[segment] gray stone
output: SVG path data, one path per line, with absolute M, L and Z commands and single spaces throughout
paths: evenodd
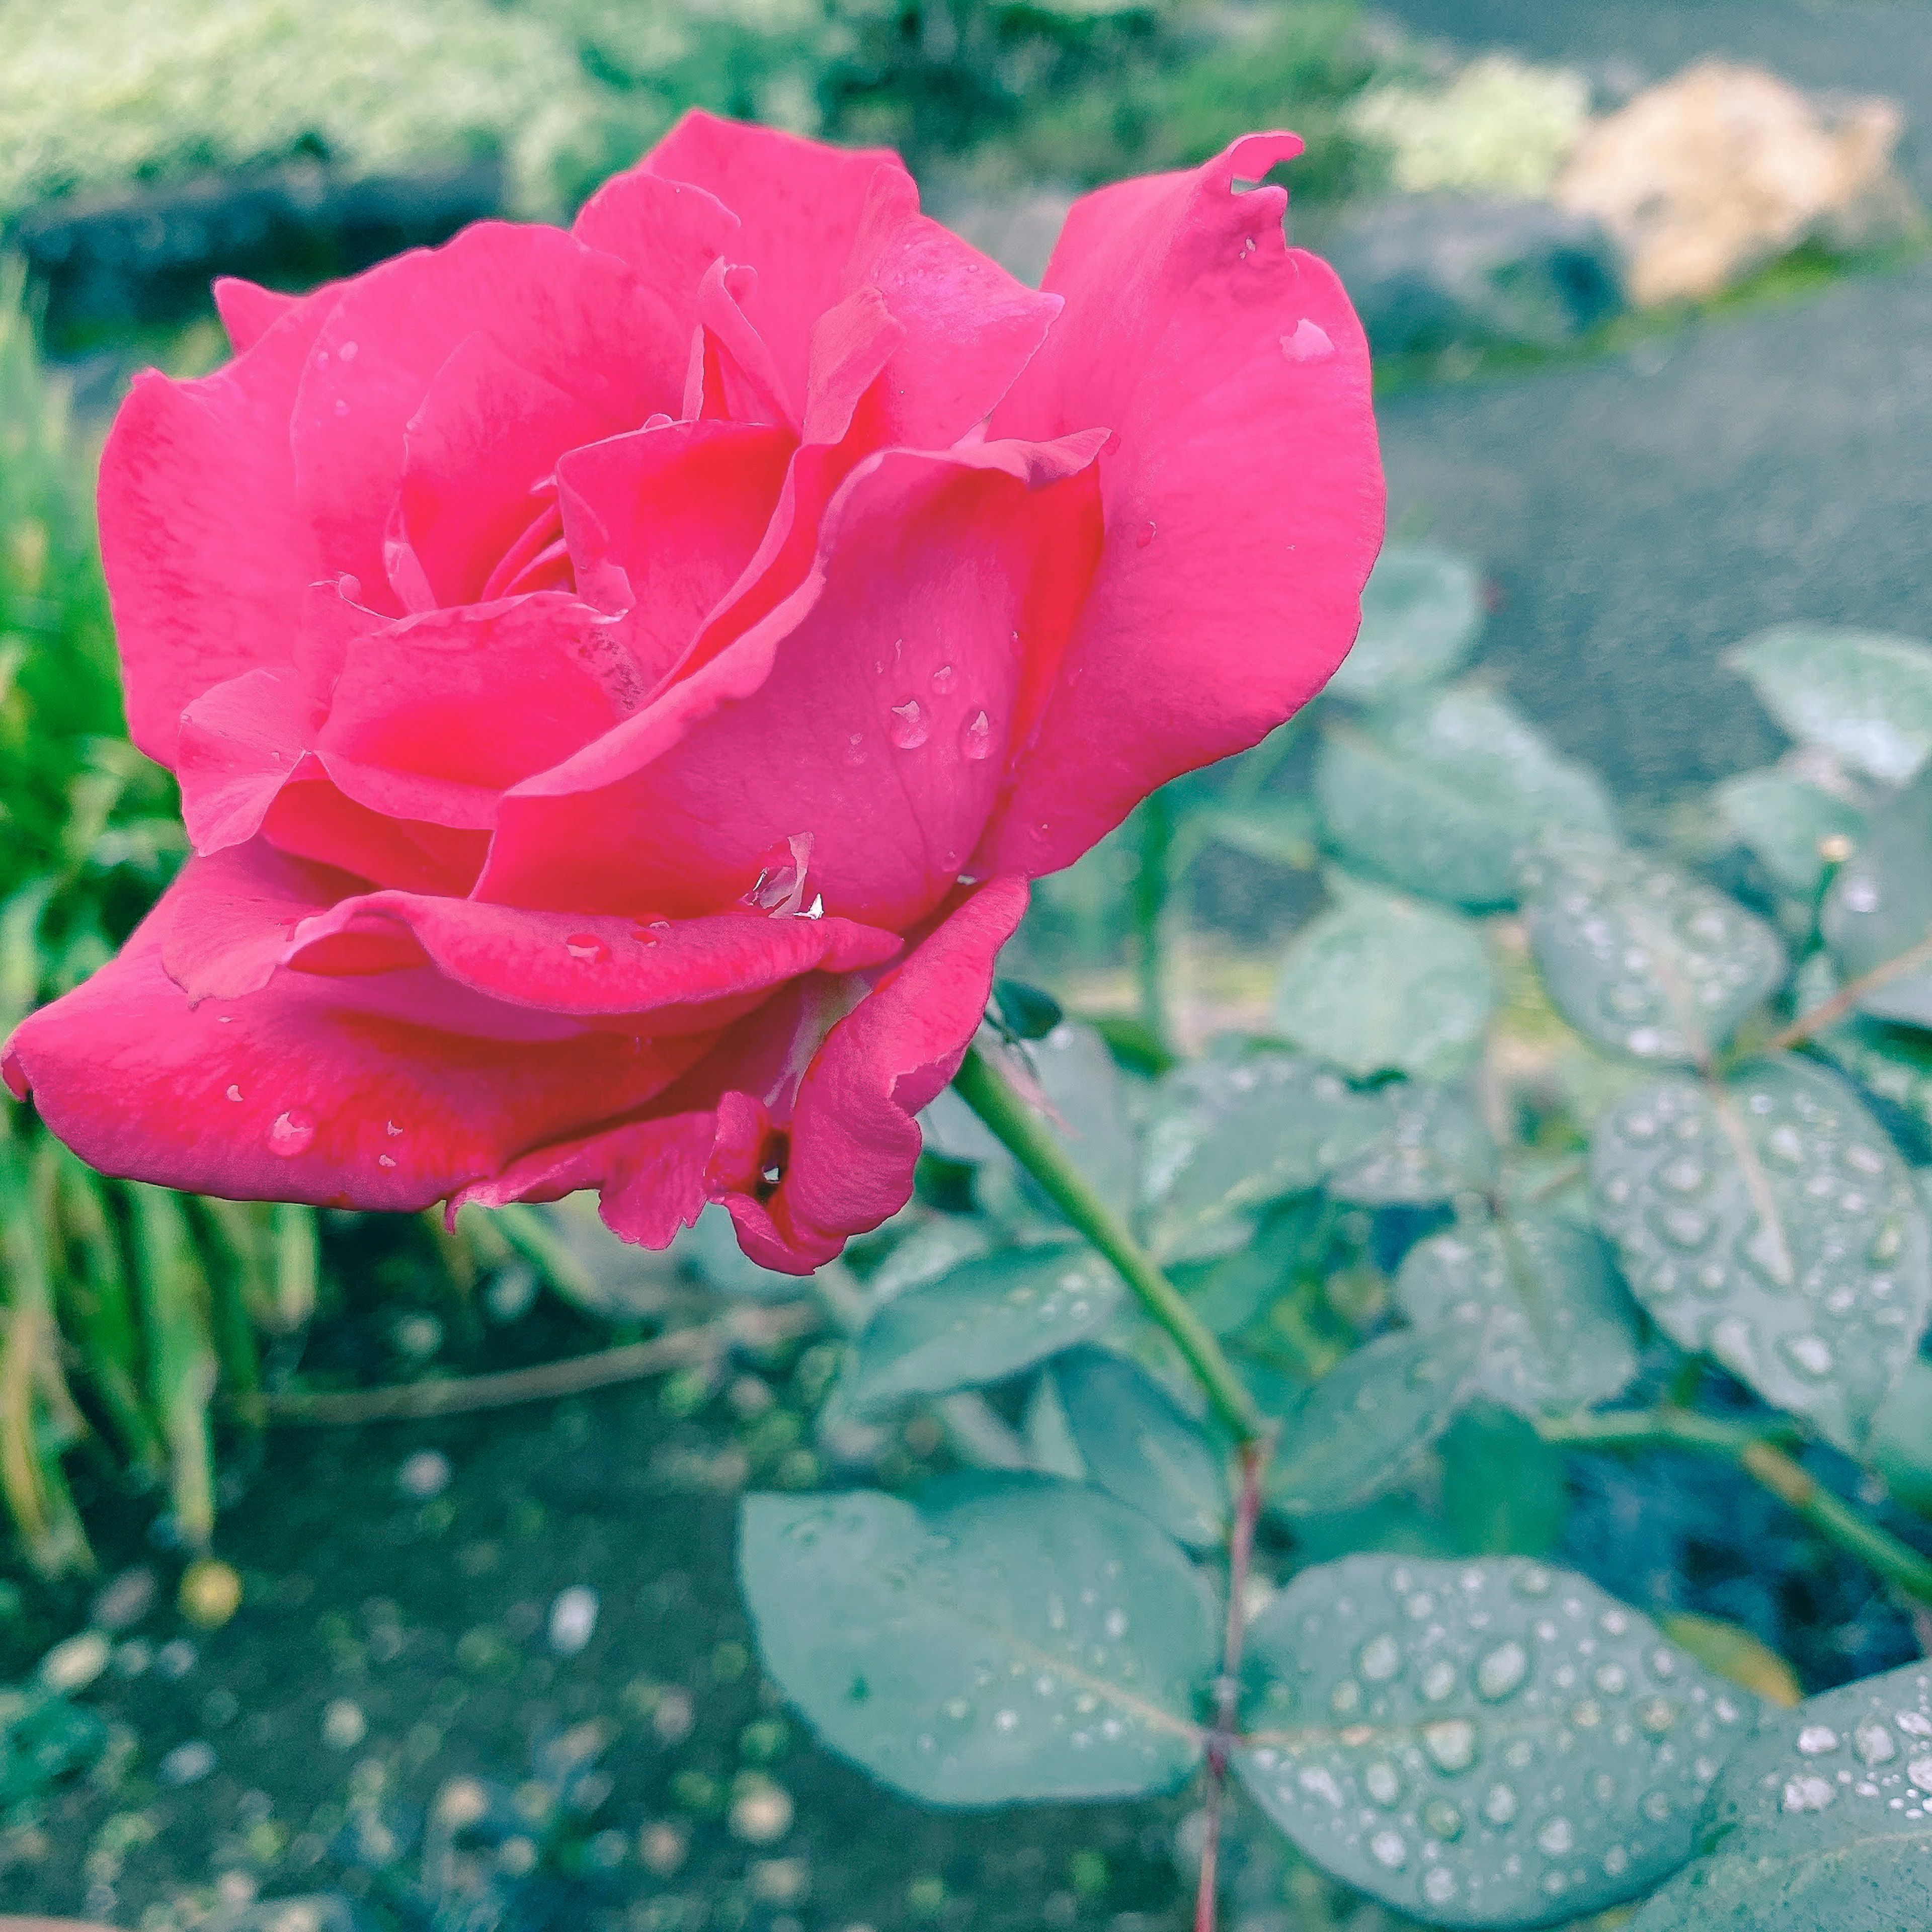
M 1574 341 L 1624 306 L 1616 251 L 1597 223 L 1540 202 L 1438 195 L 1397 198 L 1368 206 L 1340 219 L 1322 249 L 1342 278 L 1376 352 L 1401 353 L 1467 344 L 1558 348 Z

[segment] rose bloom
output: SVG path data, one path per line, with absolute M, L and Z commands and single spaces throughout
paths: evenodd
M 1036 292 L 926 217 L 894 154 L 842 150 L 694 112 L 562 230 L 489 222 L 297 299 L 232 280 L 216 289 L 236 359 L 202 380 L 138 380 L 104 449 L 99 516 L 135 743 L 178 773 L 194 856 L 116 960 L 16 1030 L 4 1064 L 54 1132 L 100 1169 L 185 1190 L 376 1210 L 550 1198 L 594 1186 L 614 1230 L 656 1246 L 718 1201 L 760 1263 L 808 1271 L 909 1198 L 922 1109 L 956 1071 L 1034 878 L 1069 865 L 1164 781 L 1252 744 L 1320 687 L 1352 643 L 1382 513 L 1364 338 L 1333 273 L 1283 238 L 1284 191 L 1250 185 L 1300 148 L 1291 134 L 1250 136 L 1196 171 L 1126 181 L 1078 202 Z

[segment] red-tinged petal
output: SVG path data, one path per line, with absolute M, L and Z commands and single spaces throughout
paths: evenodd
M 405 458 L 400 500 L 401 527 L 436 603 L 447 607 L 476 601 L 503 556 L 527 530 L 542 506 L 536 494 L 566 452 L 627 428 L 517 364 L 480 333 L 465 339 L 439 370 L 405 432 Z
M 1048 436 L 1099 423 L 1115 431 L 1100 465 L 1106 521 L 1106 549 L 1086 609 L 1012 795 L 975 858 L 976 868 L 1038 874 L 1070 863 L 1160 783 L 1254 743 L 1318 689 L 1348 648 L 1359 622 L 1359 592 L 1381 542 L 1383 496 L 1363 334 L 1338 281 L 1319 260 L 1284 244 L 1282 190 L 1234 190 L 1299 150 L 1293 136 L 1252 136 L 1196 171 L 1122 183 L 1075 206 L 1045 282 L 1067 308 L 993 420 L 994 434 Z
M 767 1198 L 748 1190 L 727 1198 L 743 1248 L 754 1262 L 782 1271 L 805 1274 L 838 1255 L 849 1238 L 878 1226 L 909 1199 L 922 1140 L 915 1118 L 953 1078 L 985 1012 L 996 956 L 1023 917 L 1028 895 L 1023 880 L 991 880 L 964 901 L 835 1028 L 810 1062 L 791 1111 L 781 1181 Z
M 905 326 L 893 316 L 879 290 L 868 285 L 855 290 L 819 318 L 812 330 L 802 437 L 806 444 L 836 445 L 846 439 L 863 403 L 872 405 L 856 442 L 854 458 L 896 440 L 916 443 L 916 438 L 894 436 L 890 399 L 879 380 L 892 364 L 906 336 Z
M 688 333 L 697 320 L 696 294 L 713 262 L 731 253 L 740 227 L 739 218 L 714 196 L 697 186 L 662 178 L 642 164 L 607 180 L 579 212 L 572 225 L 572 233 L 584 244 L 622 260 L 669 307 L 680 328 Z
M 705 1050 L 705 1040 L 616 1042 L 608 1032 L 579 1031 L 560 1039 L 509 1040 L 446 1032 L 355 1008 L 344 998 L 362 983 L 289 974 L 247 999 L 190 1005 L 159 962 L 160 908 L 117 958 L 82 987 L 23 1021 L 4 1050 L 10 1086 L 32 1094 L 46 1126 L 90 1164 L 107 1173 L 227 1198 L 292 1200 L 371 1210 L 416 1210 L 455 1193 L 592 1120 L 640 1111 Z
M 463 896 L 472 890 L 488 851 L 487 833 L 388 817 L 349 798 L 328 780 L 298 777 L 278 792 L 262 821 L 261 836 L 289 856 L 340 869 L 376 886 Z
M 754 268 L 758 282 L 746 302 L 746 314 L 772 352 L 789 394 L 803 396 L 813 323 L 846 292 L 843 271 L 863 219 L 873 176 L 882 166 L 904 174 L 898 157 L 886 149 L 842 150 L 772 129 L 731 122 L 694 109 L 687 113 L 640 165 L 653 175 L 703 188 L 738 217 L 742 228 L 728 251 L 730 260 Z
M 122 658 L 130 735 L 148 755 L 172 766 L 182 712 L 193 699 L 242 671 L 289 662 L 308 586 L 322 573 L 309 525 L 298 504 L 289 446 L 289 419 L 303 367 L 327 310 L 304 303 L 274 321 L 250 349 L 212 376 L 178 384 L 152 370 L 138 376 L 110 431 L 102 456 L 99 491 L 100 540 Z
M 624 639 L 624 622 L 563 592 L 546 592 L 502 602 L 437 610 L 402 620 L 350 642 L 316 747 L 332 778 L 347 796 L 386 815 L 480 831 L 493 824 L 498 795 L 510 784 L 566 759 L 638 708 L 648 686 Z
M 190 842 L 197 852 L 209 853 L 254 838 L 281 788 L 296 776 L 327 712 L 326 700 L 309 679 L 292 667 L 249 672 L 222 683 L 188 706 L 182 718 L 178 763 L 183 815 Z
M 688 343 L 666 307 L 623 263 L 551 228 L 478 223 L 440 248 L 399 256 L 347 284 L 315 344 L 293 412 L 292 442 L 299 500 L 311 518 L 328 568 L 354 573 L 371 599 L 385 585 L 384 538 L 404 466 L 406 430 L 446 361 L 464 339 L 480 331 L 504 356 L 616 426 L 638 424 L 653 411 L 676 410 L 681 393 Z
M 847 269 L 848 283 L 873 286 L 905 333 L 890 359 L 881 389 L 883 441 L 916 448 L 946 448 L 988 416 L 1042 344 L 1064 303 L 1061 296 L 1032 290 L 944 226 L 920 213 L 917 188 L 902 172 L 883 169 L 874 177 L 866 214 Z
M 743 304 L 755 290 L 756 271 L 719 261 L 712 264 L 700 286 L 696 303 L 698 324 L 688 363 L 680 412 L 686 418 L 795 426 L 797 419 L 788 386 L 767 346 L 746 315 Z
M 686 422 L 632 433 L 572 451 L 557 466 L 563 526 L 580 589 L 598 604 L 630 610 L 625 637 L 647 683 L 653 684 L 682 658 L 704 620 L 739 580 L 761 544 L 782 492 L 794 440 L 782 428 L 718 422 Z
M 647 904 L 692 914 L 730 902 L 751 886 L 772 847 L 801 834 L 812 837 L 808 886 L 834 914 L 898 929 L 920 920 L 949 892 L 997 795 L 1020 691 L 1017 634 L 1072 571 L 1084 586 L 1097 512 L 1091 482 L 1079 480 L 1100 440 L 1097 434 L 1047 447 L 986 444 L 938 455 L 887 452 L 860 466 L 826 518 L 812 578 L 770 616 L 577 758 L 505 794 L 479 896 L 535 907 L 622 909 Z
M 239 355 L 254 346 L 275 323 L 306 298 L 275 292 L 239 277 L 217 277 L 212 286 L 217 311 L 234 352 Z

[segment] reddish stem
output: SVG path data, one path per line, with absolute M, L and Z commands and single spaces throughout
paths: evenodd
M 1237 1736 L 1240 1670 L 1245 1628 L 1244 1600 L 1261 1503 L 1263 1478 L 1273 1446 L 1273 1432 L 1243 1444 L 1238 1453 L 1242 1478 L 1229 1539 L 1228 1584 L 1223 1666 L 1217 1689 L 1215 1724 L 1207 1745 L 1208 1792 L 1194 1932 L 1216 1932 L 1221 1810 L 1230 1750 Z

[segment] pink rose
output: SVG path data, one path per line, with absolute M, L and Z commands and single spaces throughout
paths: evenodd
M 593 1185 L 618 1232 L 656 1246 L 718 1200 L 758 1261 L 808 1270 L 908 1198 L 924 1107 L 956 1070 L 1034 877 L 1068 865 L 1163 781 L 1253 743 L 1322 686 L 1352 640 L 1382 501 L 1362 334 L 1330 271 L 1283 242 L 1282 190 L 1236 190 L 1299 151 L 1292 135 L 1250 136 L 1196 172 L 1126 181 L 1078 202 L 1036 292 L 923 215 L 902 164 L 693 114 L 562 230 L 490 223 L 297 300 L 232 281 L 217 289 L 236 359 L 202 381 L 139 380 L 105 448 L 100 515 L 136 742 L 178 773 L 195 856 L 116 961 L 17 1029 L 4 1064 L 56 1134 L 101 1169 L 198 1192 L 382 1209 L 551 1198 Z

